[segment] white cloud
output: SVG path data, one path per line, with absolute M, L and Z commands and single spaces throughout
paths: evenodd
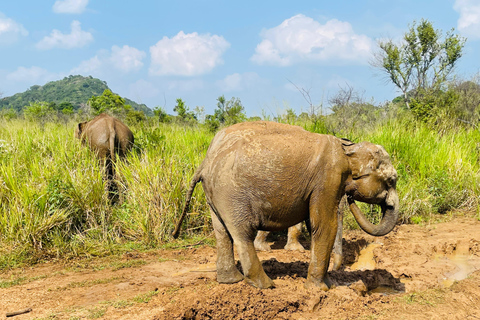
M 58 0 L 54 3 L 53 7 L 53 11 L 56 13 L 64 13 L 79 14 L 84 12 L 88 4 L 89 0 Z
M 267 81 L 260 78 L 258 74 L 253 72 L 247 72 L 242 74 L 236 73 L 227 76 L 222 80 L 216 82 L 217 86 L 223 91 L 229 92 L 230 91 L 241 91 L 249 88 L 258 87 L 259 85 L 263 85 L 267 83 Z
M 45 37 L 36 45 L 38 49 L 45 50 L 51 49 L 56 47 L 66 49 L 79 48 L 84 46 L 88 44 L 93 41 L 93 35 L 90 33 L 82 30 L 80 22 L 74 19 L 71 24 L 71 34 L 63 34 L 58 30 L 54 29 L 50 36 Z
M 111 47 L 111 52 L 107 50 L 100 50 L 95 56 L 88 60 L 82 61 L 79 66 L 71 70 L 71 74 L 77 74 L 101 76 L 109 73 L 113 70 L 117 70 L 124 73 L 134 72 L 140 70 L 143 66 L 142 60 L 146 57 L 146 53 L 128 45 L 121 47 L 115 45 Z
M 19 67 L 13 72 L 6 75 L 7 80 L 14 82 L 19 82 L 24 83 L 35 84 L 44 83 L 58 78 L 59 75 L 48 72 L 47 70 L 36 66 L 33 66 L 29 68 L 23 67 Z
M 480 38 L 480 2 L 477 0 L 456 0 L 454 6 L 455 10 L 461 14 L 457 22 L 457 27 L 459 31 L 472 38 Z
M 230 44 L 221 36 L 207 34 L 199 35 L 197 32 L 186 34 L 181 30 L 177 35 L 171 38 L 165 37 L 150 48 L 151 59 L 150 74 L 155 75 L 177 75 L 190 76 L 203 74 L 210 71 L 223 62 L 221 55 L 229 48 Z
M 133 47 L 129 47 L 128 45 L 124 45 L 122 48 L 115 46 L 112 47 L 112 52 L 110 60 L 115 67 L 120 70 L 126 72 L 137 71 L 143 67 L 143 63 L 142 60 L 146 57 L 146 53 L 137 49 Z
M 355 34 L 352 27 L 348 22 L 344 22 L 334 19 L 328 21 L 323 25 L 317 21 L 309 17 L 299 14 L 284 21 L 278 26 L 262 31 L 263 41 L 257 45 L 255 54 L 250 59 L 259 64 L 267 64 L 283 66 L 288 66 L 303 61 L 311 61 L 343 63 L 347 62 L 354 63 L 367 63 L 370 57 L 374 41 L 367 36 Z
M 8 44 L 17 41 L 20 36 L 27 36 L 28 32 L 23 26 L 23 25 L 18 23 L 12 19 L 7 17 L 2 13 L 0 11 L 0 44 L 3 43 Z
M 70 74 L 96 75 L 95 74 L 104 66 L 104 62 L 99 55 L 97 55 L 92 58 L 88 60 L 82 61 L 79 66 L 71 70 Z

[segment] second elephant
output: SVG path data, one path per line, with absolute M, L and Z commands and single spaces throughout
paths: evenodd
M 105 165 L 105 175 L 110 199 L 116 191 L 116 186 L 113 180 L 115 176 L 115 164 L 116 156 L 123 159 L 132 148 L 134 143 L 134 137 L 132 131 L 121 121 L 107 114 L 102 113 L 90 121 L 79 123 L 75 129 L 75 137 L 81 140 L 83 144 L 87 145 Z
M 339 270 L 343 261 L 343 250 L 342 246 L 343 230 L 343 214 L 345 206 L 348 203 L 345 195 L 341 201 L 337 211 L 337 215 L 338 227 L 333 249 L 333 270 Z M 287 242 L 284 248 L 286 250 L 299 251 L 303 252 L 305 250 L 302 244 L 300 243 L 299 238 L 302 232 L 302 223 L 300 223 L 288 228 L 288 233 Z M 266 242 L 267 236 L 271 233 L 268 231 L 258 231 L 257 235 L 254 241 L 255 249 L 261 251 L 271 251 L 270 245 Z

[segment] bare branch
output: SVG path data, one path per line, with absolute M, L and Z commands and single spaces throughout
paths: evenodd
M 310 94 L 310 89 L 304 89 L 303 87 L 299 87 L 294 83 L 291 80 L 287 79 L 302 95 L 305 100 L 308 104 L 310 108 L 310 114 L 311 116 L 315 116 L 317 112 L 317 108 L 313 103 Z M 321 106 L 322 105 L 318 106 L 321 107 Z

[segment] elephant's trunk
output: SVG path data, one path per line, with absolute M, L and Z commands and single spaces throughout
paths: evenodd
M 358 207 L 353 199 L 349 197 L 348 200 L 350 209 L 360 227 L 366 232 L 371 235 L 376 236 L 382 236 L 388 234 L 395 226 L 397 222 L 398 216 L 398 195 L 395 190 L 390 190 L 390 191 L 384 203 L 381 204 L 382 211 L 383 217 L 378 225 L 373 224 L 367 220 L 365 216 L 362 212 Z

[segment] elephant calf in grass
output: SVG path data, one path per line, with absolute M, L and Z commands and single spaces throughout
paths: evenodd
M 134 136 L 130 129 L 123 123 L 119 120 L 107 114 L 103 113 L 88 122 L 83 122 L 78 124 L 75 130 L 75 137 L 81 140 L 83 144 L 87 144 L 90 148 L 105 165 L 105 175 L 110 199 L 112 200 L 117 190 L 113 180 L 115 176 L 115 170 L 114 165 L 117 154 L 120 158 L 124 158 L 129 150 L 133 147 L 134 141 Z
M 273 231 L 285 229 L 306 220 L 311 229 L 311 259 L 305 286 L 328 290 L 331 284 L 327 272 L 330 257 L 337 232 L 337 211 L 342 197 L 346 194 L 350 209 L 362 229 L 372 235 L 381 236 L 390 232 L 398 221 L 398 197 L 396 189 L 397 174 L 386 151 L 381 146 L 366 142 L 356 144 L 330 135 L 311 133 L 297 126 L 264 121 L 237 124 L 219 131 L 212 140 L 204 160 L 195 173 L 187 193 L 185 207 L 172 236 L 177 237 L 181 224 L 186 213 L 196 184 L 201 181 L 211 213 L 217 244 L 217 281 L 221 283 L 234 283 L 245 279 L 249 284 L 261 288 L 274 287 L 274 282 L 265 274 L 254 247 L 254 240 L 258 230 Z M 355 200 L 381 206 L 383 217 L 378 225 L 371 224 L 356 205 Z M 235 243 L 244 274 L 236 268 L 233 249 Z

